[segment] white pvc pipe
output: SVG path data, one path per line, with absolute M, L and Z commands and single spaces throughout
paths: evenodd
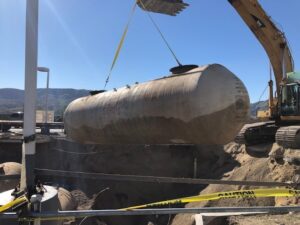
M 25 54 L 25 88 L 24 111 L 24 120 L 23 135 L 25 139 L 30 136 L 35 135 L 36 121 L 36 98 L 37 76 L 37 67 L 38 45 L 38 0 L 27 0 L 26 9 L 26 31 Z M 22 160 L 21 183 L 21 189 L 24 189 L 30 186 L 34 185 L 34 176 L 33 171 L 34 165 L 31 165 L 34 163 L 35 147 L 35 139 L 27 141 L 27 143 L 23 142 L 22 149 Z

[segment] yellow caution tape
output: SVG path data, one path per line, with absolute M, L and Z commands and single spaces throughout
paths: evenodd
M 25 202 L 26 202 L 29 200 L 25 197 L 27 196 L 22 196 L 18 198 L 17 198 L 14 200 L 5 205 L 1 206 L 0 207 L 0 213 L 1 213 L 9 209 L 13 208 L 13 207 Z
M 246 199 L 252 198 L 269 197 L 300 197 L 300 190 L 290 189 L 256 189 L 252 190 L 242 190 L 236 191 L 220 192 L 211 194 L 201 195 L 194 196 L 181 198 L 170 200 L 163 201 L 147 204 L 136 206 L 120 209 L 123 210 L 130 210 L 151 207 L 157 207 L 175 204 L 187 203 L 196 202 L 208 201 L 224 199 L 239 199 L 237 198 Z

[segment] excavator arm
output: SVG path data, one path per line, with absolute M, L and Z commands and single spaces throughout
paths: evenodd
M 254 34 L 264 48 L 269 58 L 272 65 L 275 77 L 276 84 L 277 90 L 279 90 L 279 86 L 282 81 L 288 72 L 293 72 L 294 70 L 293 60 L 287 41 L 283 32 L 277 28 L 271 19 L 266 13 L 258 2 L 257 0 L 228 0 L 231 4 L 236 10 L 247 25 Z
M 288 72 L 293 72 L 294 69 L 293 60 L 287 41 L 283 32 L 278 29 L 271 19 L 266 13 L 258 2 L 257 0 L 228 0 L 232 6 L 233 6 L 250 29 L 254 34 L 264 48 L 269 58 L 273 68 L 277 90 L 278 90 L 281 82 Z M 138 5 L 144 10 L 169 15 L 175 15 L 179 13 L 189 5 L 181 0 L 137 0 Z
M 241 144 L 252 145 L 276 141 L 280 145 L 286 148 L 300 148 L 300 126 L 281 126 L 278 122 L 283 121 L 296 122 L 298 125 L 300 120 L 299 98 L 285 94 L 288 102 L 283 101 L 285 105 L 278 107 L 278 100 L 282 101 L 283 92 L 279 93 L 281 88 L 281 84 L 287 83 L 287 73 L 294 72 L 293 58 L 286 38 L 283 32 L 277 27 L 258 2 L 258 0 L 228 0 L 238 13 L 262 45 L 266 52 L 273 68 L 277 91 L 279 99 L 273 99 L 273 80 L 269 82 L 270 91 L 269 104 L 269 110 L 263 112 L 263 117 L 270 119 L 275 119 L 276 121 L 270 121 L 245 125 L 236 137 L 235 141 Z M 188 6 L 181 0 L 137 0 L 139 5 L 143 10 L 170 15 L 175 15 Z M 299 85 L 297 84 L 297 90 L 299 90 Z M 298 98 L 298 102 L 294 101 Z M 284 88 L 288 87 L 285 84 Z M 282 114 L 283 111 L 286 115 Z

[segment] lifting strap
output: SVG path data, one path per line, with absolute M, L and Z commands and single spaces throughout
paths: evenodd
M 119 56 L 120 50 L 121 50 L 125 39 L 129 28 L 129 26 L 132 20 L 137 4 L 136 0 L 135 2 L 131 12 L 129 19 L 122 36 L 116 51 L 115 53 L 111 67 L 105 82 L 104 89 L 106 88 L 107 84 L 108 83 L 112 73 L 114 67 L 117 60 Z
M 104 89 L 105 89 L 109 81 L 113 70 L 120 53 L 121 50 L 129 28 L 129 26 L 132 20 L 137 4 L 140 3 L 145 10 L 152 23 L 160 35 L 162 39 L 166 45 L 168 49 L 171 53 L 178 65 L 180 66 L 182 65 L 179 60 L 175 53 L 172 49 L 170 45 L 164 36 L 162 32 L 157 24 L 154 20 L 151 15 L 147 10 L 147 8 L 141 0 L 135 0 L 134 6 L 133 7 L 127 24 L 125 28 L 122 36 L 116 51 L 113 59 L 112 64 L 105 82 Z
M 161 30 L 151 15 L 149 11 L 151 11 L 150 9 L 148 12 L 147 6 L 144 5 L 143 1 L 139 0 L 136 1 L 140 3 L 147 14 L 152 23 L 160 35 L 162 39 L 166 45 L 168 49 L 171 53 L 178 65 L 179 66 L 181 66 L 182 65 L 179 60 L 175 53 L 168 42 Z

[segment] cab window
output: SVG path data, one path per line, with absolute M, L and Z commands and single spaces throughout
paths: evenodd
M 298 101 L 299 99 L 299 88 L 298 84 L 293 84 L 291 85 L 287 85 L 282 88 L 281 108 L 281 113 L 283 116 L 294 115 L 298 115 L 299 113 Z

